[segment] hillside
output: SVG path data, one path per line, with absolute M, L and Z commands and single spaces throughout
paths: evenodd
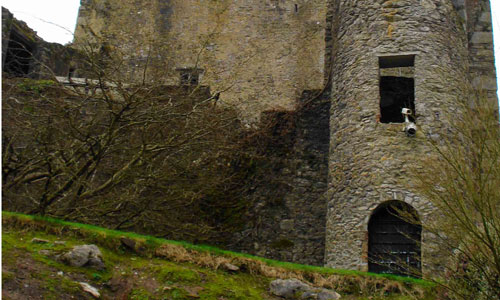
M 296 278 L 314 286 L 332 289 L 341 294 L 343 299 L 433 299 L 431 286 L 424 281 L 392 276 L 388 276 L 299 265 L 274 261 L 204 246 L 199 246 L 129 233 L 109 230 L 92 226 L 3 212 L 2 217 L 2 299 L 93 299 L 91 295 L 83 290 L 79 282 L 87 283 L 99 291 L 100 299 L 280 299 L 269 292 L 269 283 L 276 278 L 286 279 Z M 96 267 L 71 267 L 56 259 L 57 255 L 67 252 L 75 245 L 94 244 L 99 246 L 105 266 L 102 270 Z

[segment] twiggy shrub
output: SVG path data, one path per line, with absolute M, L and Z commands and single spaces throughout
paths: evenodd
M 427 242 L 433 249 L 436 260 L 435 264 L 441 265 L 443 269 L 442 276 L 435 280 L 446 288 L 445 296 L 451 299 L 500 299 L 500 135 L 497 104 L 483 97 L 478 97 L 465 103 L 458 103 L 457 111 L 460 111 L 450 126 L 450 130 L 439 139 L 428 139 L 434 150 L 433 155 L 421 158 L 421 164 L 426 168 L 414 170 L 417 178 L 415 188 L 417 193 L 429 200 L 437 210 L 431 221 L 423 224 L 424 231 L 428 231 Z

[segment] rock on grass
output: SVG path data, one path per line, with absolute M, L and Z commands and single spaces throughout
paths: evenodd
M 334 291 L 322 288 L 316 288 L 309 285 L 299 280 L 295 279 L 288 279 L 286 280 L 278 279 L 271 282 L 270 287 L 270 292 L 274 295 L 287 299 L 293 299 L 316 300 L 335 300 L 340 299 L 340 295 Z
M 90 294 L 95 298 L 100 298 L 100 294 L 98 290 L 94 287 L 93 287 L 87 283 L 83 282 L 79 282 L 79 285 L 82 287 L 83 291 L 84 291 Z
M 92 267 L 98 270 L 105 270 L 105 265 L 102 258 L 102 253 L 96 245 L 79 245 L 81 246 L 76 246 L 70 251 L 60 256 L 60 260 L 69 265 L 76 267 L 80 267 L 87 266 Z

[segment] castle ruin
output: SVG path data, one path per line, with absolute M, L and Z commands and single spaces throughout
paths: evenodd
M 82 0 L 75 36 L 75 46 L 82 48 L 96 44 L 120 50 L 128 64 L 123 73 L 131 80 L 144 75 L 143 67 L 152 61 L 162 69 L 165 85 L 203 85 L 220 94 L 221 101 L 238 105 L 243 119 L 252 120 L 266 117 L 266 111 L 292 110 L 300 106 L 308 106 L 297 116 L 297 126 L 290 146 L 293 157 L 286 160 L 286 166 L 270 176 L 279 176 L 290 184 L 286 187 L 257 187 L 253 195 L 259 220 L 235 235 L 233 249 L 287 261 L 366 271 L 387 272 L 393 268 L 389 253 L 407 262 L 408 266 L 426 270 L 426 233 L 417 225 L 408 224 L 394 216 L 393 208 L 403 208 L 412 212 L 424 223 L 434 209 L 424 199 L 408 190 L 409 166 L 415 165 L 415 155 L 425 155 L 431 151 L 421 140 L 426 137 L 437 138 L 445 132 L 450 120 L 460 112 L 453 103 L 469 96 L 471 89 L 483 91 L 493 103 L 497 103 L 490 5 L 488 0 L 152 0 Z M 416 123 L 417 131 L 402 132 L 401 128 L 406 121 Z M 271 194 L 280 196 L 279 204 L 265 205 Z M 403 108 L 410 109 L 407 118 L 401 113 Z M 411 240 L 407 236 L 422 241 L 422 245 Z

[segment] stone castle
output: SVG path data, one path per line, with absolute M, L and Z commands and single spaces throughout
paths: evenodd
M 124 73 L 131 80 L 145 74 L 141 71 L 153 59 L 162 70 L 162 80 L 169 85 L 204 85 L 220 95 L 220 101 L 238 106 L 243 119 L 250 120 L 269 117 L 268 111 L 291 111 L 301 106 L 289 148 L 292 155 L 283 160 L 284 167 L 269 175 L 289 183 L 285 186 L 256 187 L 253 195 L 256 205 L 253 209 L 258 219 L 235 235 L 233 249 L 287 261 L 375 272 L 398 272 L 397 260 L 405 261 L 407 266 L 425 270 L 427 253 L 425 235 L 420 226 L 407 223 L 394 216 L 394 207 L 412 211 L 424 223 L 434 209 L 424 199 L 408 190 L 407 183 L 411 178 L 407 166 L 414 164 L 416 155 L 424 155 L 431 150 L 421 141 L 426 137 L 439 138 L 457 111 L 454 102 L 468 96 L 471 89 L 480 90 L 497 103 L 491 17 L 489 0 L 150 0 L 81 0 L 74 45 L 84 49 L 89 41 L 120 49 L 127 64 Z M 280 201 L 269 204 L 268 197 L 279 197 Z M 402 111 L 409 108 L 406 118 Z
M 312 99 L 316 102 L 299 116 L 293 146 L 295 157 L 276 175 L 288 179 L 291 185 L 281 192 L 282 203 L 276 207 L 256 208 L 261 220 L 237 236 L 240 250 L 291 261 L 386 273 L 398 258 L 413 267 L 422 268 L 426 260 L 425 234 L 420 227 L 407 225 L 390 213 L 392 205 L 413 210 L 423 223 L 433 209 L 426 201 L 408 190 L 406 183 L 411 175 L 406 167 L 413 163 L 415 155 L 425 155 L 429 150 L 420 139 L 423 131 L 429 136 L 441 134 L 456 111 L 454 104 L 459 98 L 467 96 L 469 86 L 484 91 L 496 102 L 496 88 L 490 6 L 488 0 L 173 0 L 139 1 L 82 0 L 74 42 L 100 38 L 127 53 L 130 78 L 143 65 L 154 47 L 165 71 L 164 81 L 171 84 L 205 85 L 220 93 L 221 100 L 239 106 L 243 118 L 252 119 L 269 110 L 291 110 Z M 404 119 L 402 108 L 412 109 L 409 119 L 418 126 L 415 139 L 400 130 Z M 271 194 L 270 188 L 259 188 L 255 195 L 263 200 Z M 401 232 L 423 241 L 423 247 L 401 236 Z

